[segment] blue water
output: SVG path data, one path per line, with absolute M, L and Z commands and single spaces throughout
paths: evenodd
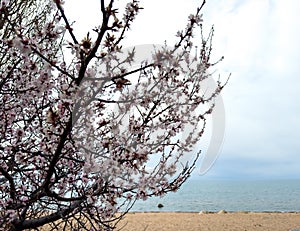
M 261 211 L 278 211 L 282 212 L 295 211 L 300 211 L 300 180 L 211 180 L 191 179 L 179 190 L 175 193 L 170 193 L 162 198 L 151 198 L 146 201 L 137 201 L 131 211 L 178 211 L 182 212 L 217 211 L 221 210 L 232 211 L 252 211 L 256 212 Z M 156 206 L 160 203 L 164 205 L 164 207 L 160 209 Z

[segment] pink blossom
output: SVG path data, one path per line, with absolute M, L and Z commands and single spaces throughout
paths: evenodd
M 195 154 L 189 161 L 190 165 L 183 165 L 188 153 L 192 153 L 202 137 L 208 119 L 214 108 L 214 101 L 224 86 L 220 83 L 208 93 L 202 91 L 203 81 L 208 78 L 207 70 L 210 66 L 211 40 L 212 33 L 200 43 L 200 57 L 196 59 L 189 54 L 194 50 L 193 39 L 195 25 L 203 22 L 199 10 L 188 18 L 187 27 L 177 33 L 177 43 L 171 47 L 166 44 L 162 46 L 155 46 L 149 56 L 136 65 L 139 53 L 136 48 L 127 51 L 122 48 L 122 42 L 141 8 L 139 1 L 131 0 L 126 4 L 123 17 L 119 15 L 113 1 L 109 4 L 102 0 L 99 14 L 101 23 L 94 28 L 87 28 L 93 37 L 88 36 L 84 39 L 77 36 L 76 24 L 68 19 L 68 9 L 63 9 L 61 0 L 41 2 L 41 7 L 24 9 L 28 15 L 22 20 L 17 20 L 20 15 L 12 12 L 8 19 L 7 27 L 9 31 L 7 38 L 1 41 L 0 51 L 3 56 L 0 69 L 1 80 L 0 87 L 1 108 L 0 113 L 0 186 L 1 222 L 21 226 L 27 223 L 30 229 L 39 229 L 39 217 L 52 213 L 49 226 L 54 227 L 59 222 L 69 230 L 85 228 L 94 225 L 96 230 L 119 219 L 117 211 L 129 207 L 137 200 L 146 200 L 152 196 L 162 196 L 167 192 L 177 190 L 188 177 L 195 166 L 199 154 Z M 9 4 L 9 0 L 1 0 L 1 10 Z M 75 220 L 85 216 L 86 225 Z

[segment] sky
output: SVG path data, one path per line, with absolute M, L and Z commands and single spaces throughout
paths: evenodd
M 241 1 L 207 1 L 206 10 L 210 12 L 206 16 L 215 24 L 216 52 L 224 54 L 225 60 L 219 67 L 220 72 L 232 72 L 232 77 L 223 94 L 226 113 L 226 134 L 222 151 L 218 159 L 207 175 L 218 177 L 282 178 L 300 178 L 300 146 L 299 137 L 300 123 L 299 119 L 300 113 L 299 101 L 300 97 L 299 89 L 300 85 L 299 76 L 300 69 L 298 64 L 300 47 L 300 23 L 297 16 L 300 9 L 300 2 L 296 0 L 280 1 L 253 0 Z
M 216 31 L 213 42 L 213 58 L 217 59 L 224 55 L 225 60 L 215 67 L 215 71 L 225 80 L 230 72 L 232 77 L 221 95 L 224 103 L 226 120 L 224 141 L 217 160 L 203 178 L 300 178 L 300 119 L 300 92 L 299 69 L 300 51 L 300 23 L 298 15 L 300 11 L 300 0 L 207 0 L 203 12 L 204 26 L 207 32 L 213 24 Z M 145 0 L 140 2 L 144 8 L 133 25 L 128 37 L 124 42 L 124 46 L 129 46 L 145 44 L 163 44 L 165 40 L 171 45 L 175 40 L 175 34 L 180 29 L 184 29 L 188 15 L 193 12 L 202 1 L 190 0 L 181 1 L 177 0 Z M 100 13 L 99 2 L 90 0 L 90 4 L 82 5 L 79 0 L 66 0 L 65 12 L 71 18 L 78 19 L 74 28 L 81 28 L 74 32 L 83 36 L 101 19 Z M 199 175 L 200 161 L 194 175 Z

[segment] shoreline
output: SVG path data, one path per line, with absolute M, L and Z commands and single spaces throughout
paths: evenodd
M 263 231 L 267 230 L 278 231 L 286 230 L 300 231 L 300 211 L 296 212 L 282 212 L 278 211 L 272 212 L 269 211 L 263 212 L 239 211 L 233 212 L 222 210 L 218 212 L 201 211 L 199 212 L 166 212 L 162 211 L 148 212 L 131 212 L 127 213 L 117 226 L 117 230 L 128 231 L 182 231 L 211 231 L 218 230 L 227 231 L 225 230 L 236 231 L 244 230 L 251 231 Z
M 263 211 L 232 211 L 228 210 L 212 211 L 207 211 L 203 210 L 203 211 L 196 212 L 192 211 L 131 211 L 126 214 L 144 213 L 193 213 L 198 214 L 202 212 L 204 214 L 216 214 L 221 213 L 221 211 L 225 212 L 226 213 L 232 214 L 233 213 L 246 213 L 244 214 L 255 213 L 253 214 L 258 213 L 299 213 L 300 215 L 300 210 L 298 211 L 271 211 L 267 210 Z

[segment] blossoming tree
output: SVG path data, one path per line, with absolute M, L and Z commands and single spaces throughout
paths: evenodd
M 2 0 L 0 7 L 1 20 L 0 69 L 0 210 L 0 230 L 39 230 L 46 227 L 46 230 L 109 230 L 114 228 L 117 223 L 130 209 L 136 200 L 156 196 L 161 196 L 168 192 L 177 190 L 190 175 L 200 152 L 194 150 L 204 132 L 207 118 L 214 108 L 214 100 L 225 85 L 218 82 L 215 88 L 207 94 L 201 90 L 204 81 L 210 76 L 208 69 L 214 64 L 210 62 L 212 31 L 206 39 L 202 37 L 199 57 L 191 57 L 190 53 L 193 49 L 193 41 L 194 30 L 202 27 L 201 11 L 204 1 L 194 14 L 189 16 L 186 28 L 177 33 L 178 41 L 171 47 L 166 45 L 154 48 L 151 58 L 144 61 L 136 68 L 131 65 L 135 60 L 135 49 L 124 52 L 122 42 L 133 21 L 142 8 L 137 0 L 129 1 L 124 10 L 124 14 L 120 15 L 113 0 L 107 1 L 101 0 L 101 24 L 90 30 L 85 38 L 77 38 L 74 32 L 74 24 L 68 20 L 67 12 L 61 0 L 47 1 L 30 0 L 33 5 L 16 10 L 17 6 L 27 1 Z M 186 154 L 195 152 L 192 162 L 188 165 L 183 159 Z M 149 167 L 149 160 L 156 160 L 156 164 Z

